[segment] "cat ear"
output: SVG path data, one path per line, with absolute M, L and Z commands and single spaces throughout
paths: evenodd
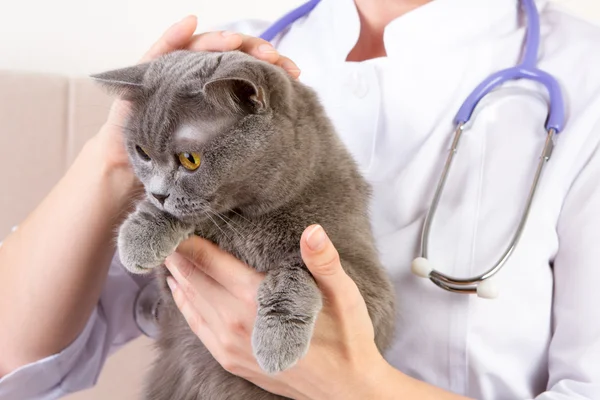
M 203 87 L 203 91 L 206 98 L 212 103 L 230 110 L 234 112 L 241 112 L 257 114 L 265 111 L 268 106 L 265 92 L 263 88 L 244 78 L 222 78 L 207 82 Z
M 149 63 L 145 63 L 129 67 L 108 71 L 102 73 L 91 75 L 92 80 L 93 79 L 111 93 L 114 93 L 126 99 L 131 99 L 142 93 L 143 87 L 143 78 L 149 67 Z

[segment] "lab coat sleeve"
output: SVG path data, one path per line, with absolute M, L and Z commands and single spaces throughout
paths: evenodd
M 549 349 L 549 377 L 547 391 L 539 395 L 535 400 L 600 399 L 600 203 L 600 150 L 598 142 L 600 122 L 587 142 L 595 141 L 591 151 L 581 155 L 585 158 L 585 163 L 578 176 L 573 182 L 565 199 L 557 227 L 559 238 L 559 249 L 554 261 L 554 273 L 555 283 L 553 314 L 553 335 Z
M 116 256 L 114 256 L 99 303 L 93 311 L 84 329 L 70 345 L 58 353 L 21 367 L 0 379 L 0 400 L 27 399 L 41 399 L 46 400 L 59 398 L 69 393 L 89 388 L 95 384 L 108 355 L 141 333 L 134 320 L 133 305 L 140 286 L 133 277 L 127 274 Z

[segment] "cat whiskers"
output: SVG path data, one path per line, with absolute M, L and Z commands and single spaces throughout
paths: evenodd
M 207 209 L 203 209 L 202 211 L 225 236 L 230 240 L 231 240 L 231 237 L 225 233 L 225 232 L 219 225 L 211 216 L 209 212 L 211 211 Z
M 236 233 L 243 239 L 246 240 L 246 237 L 241 233 L 234 227 L 234 221 L 230 218 L 226 216 L 219 213 L 213 211 L 213 214 L 220 218 L 223 221 Z
M 232 212 L 237 215 L 241 218 L 243 219 L 254 226 L 256 226 L 256 223 L 245 217 L 241 214 L 232 209 L 231 208 L 230 212 Z
M 231 212 L 235 214 L 250 224 L 254 227 L 255 227 L 259 226 L 253 221 L 247 218 L 240 213 L 235 211 L 234 209 L 228 209 L 227 212 Z M 220 208 L 221 206 L 217 204 L 216 206 L 215 204 L 215 208 Z M 231 223 L 232 222 L 234 221 L 230 219 Z

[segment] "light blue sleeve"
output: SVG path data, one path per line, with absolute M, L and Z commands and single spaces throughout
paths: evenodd
M 108 276 L 99 302 L 79 336 L 66 348 L 60 352 L 38 361 L 21 367 L 0 379 L 0 400 L 32 399 L 56 399 L 71 393 L 94 386 L 108 355 L 123 345 L 141 334 L 134 320 L 134 303 L 141 284 L 125 271 L 115 255 L 111 264 Z

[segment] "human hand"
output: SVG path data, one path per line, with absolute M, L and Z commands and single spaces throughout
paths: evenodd
M 265 40 L 233 32 L 215 31 L 194 35 L 197 25 L 197 17 L 189 16 L 170 27 L 139 61 L 141 63 L 147 62 L 175 50 L 184 49 L 195 51 L 226 51 L 239 50 L 262 60 L 279 66 L 286 70 L 292 77 L 297 78 L 301 71 L 289 58 L 282 56 Z M 102 154 L 108 166 L 113 167 L 124 167 L 129 168 L 129 163 L 123 140 L 122 131 L 129 105 L 127 101 L 119 99 L 113 102 L 107 121 L 93 141 L 98 144 Z
M 320 226 L 306 228 L 300 242 L 302 257 L 324 295 L 324 306 L 317 320 L 310 347 L 306 356 L 290 369 L 275 375 L 268 375 L 260 368 L 253 354 L 251 338 L 257 311 L 256 293 L 264 276 L 204 239 L 193 237 L 182 243 L 177 252 L 167 258 L 166 265 L 174 277 L 167 278 L 176 303 L 193 331 L 201 340 L 218 362 L 228 371 L 245 379 L 270 392 L 297 399 L 370 398 L 382 376 L 389 376 L 390 367 L 379 353 L 374 341 L 374 330 L 364 301 L 356 285 L 342 269 L 338 253 Z

